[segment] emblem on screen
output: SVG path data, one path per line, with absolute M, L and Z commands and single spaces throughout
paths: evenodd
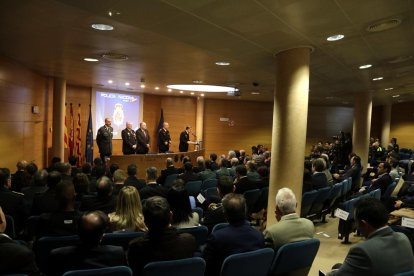
M 118 126 L 118 127 L 122 125 L 124 121 L 124 116 L 123 105 L 119 103 L 117 103 L 114 108 L 113 119 L 114 124 Z

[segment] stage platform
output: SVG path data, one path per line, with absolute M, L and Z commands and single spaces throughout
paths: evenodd
M 158 169 L 158 177 L 161 170 L 165 169 L 166 165 L 165 160 L 170 156 L 174 161 L 174 167 L 181 167 L 182 165 L 181 161 L 184 156 L 189 156 L 193 165 L 196 165 L 196 159 L 199 155 L 204 157 L 204 148 L 203 150 L 184 152 L 170 153 L 148 154 L 126 155 L 115 155 L 111 156 L 109 163 L 110 164 L 114 163 L 118 164 L 120 168 L 126 171 L 129 164 L 133 164 L 137 165 L 138 171 L 137 177 L 141 179 L 145 179 L 145 171 L 147 167 L 153 166 Z

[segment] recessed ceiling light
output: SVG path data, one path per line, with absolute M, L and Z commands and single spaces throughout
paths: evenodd
M 259 92 L 254 92 L 254 91 L 250 93 L 253 95 L 259 95 L 261 93 Z
M 141 88 L 145 88 L 145 84 L 141 84 L 140 86 Z
M 113 80 L 108 80 L 108 83 L 111 84 L 113 83 Z
M 93 24 L 90 26 L 94 29 L 104 31 L 110 31 L 114 29 L 115 28 L 111 25 L 105 24 L 96 23 L 98 24 Z
M 125 85 L 128 86 L 131 84 L 128 82 L 126 82 Z
M 359 69 L 366 69 L 372 67 L 372 65 L 370 64 L 367 64 L 359 66 Z
M 410 55 L 405 55 L 407 56 L 400 56 L 388 61 L 388 63 L 391 63 L 392 64 L 404 62 L 412 59 L 414 57 Z
M 172 92 L 172 89 L 168 89 L 168 92 Z
M 176 85 L 169 85 L 166 87 L 173 89 L 190 91 L 205 92 L 233 92 L 238 91 L 238 89 L 233 87 L 225 86 L 205 85 L 185 84 L 178 84 Z
M 155 86 L 155 90 L 159 90 L 159 89 L 158 85 L 156 88 Z
M 85 58 L 82 60 L 86 61 L 91 62 L 97 62 L 100 60 L 93 58 Z
M 392 87 L 387 88 L 383 89 L 386 91 L 393 90 L 395 88 Z
M 193 95 L 196 93 L 192 92 L 189 94 Z
M 116 16 L 122 14 L 120 12 L 116 11 L 108 11 L 108 15 L 112 17 L 112 16 Z
M 394 98 L 400 97 L 400 95 L 398 94 L 396 95 L 391 96 Z
M 181 91 L 178 93 L 182 94 L 185 92 Z
M 391 29 L 399 26 L 402 22 L 403 21 L 399 18 L 388 18 L 390 19 L 381 20 L 374 23 L 368 26 L 366 29 L 369 32 L 379 32 Z
M 193 83 L 196 84 L 201 84 L 204 82 L 201 80 L 193 80 Z
M 230 64 L 230 62 L 220 61 L 214 63 L 217 65 L 220 66 L 229 66 Z
M 199 95 L 203 97 L 206 95 L 202 93 L 202 94 Z
M 105 53 L 101 55 L 101 57 L 107 60 L 114 61 L 123 61 L 128 60 L 128 56 L 124 54 L 116 53 L 108 52 L 110 53 Z
M 343 39 L 345 36 L 342 34 L 337 34 L 327 37 L 327 41 L 337 41 Z
M 382 77 L 377 77 L 372 79 L 374 81 L 382 80 L 384 78 Z

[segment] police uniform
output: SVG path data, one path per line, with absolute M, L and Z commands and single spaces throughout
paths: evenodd
M 128 155 L 133 154 L 135 153 L 135 149 L 132 147 L 137 144 L 137 141 L 135 131 L 131 129 L 125 128 L 126 129 L 122 130 L 121 134 L 123 142 L 122 147 L 122 151 L 124 155 Z
M 158 148 L 160 153 L 164 153 L 169 151 L 169 145 L 171 140 L 169 131 L 163 128 L 159 131 L 158 136 Z
M 188 141 L 190 140 L 189 135 L 190 134 L 186 131 L 184 131 L 180 134 L 180 138 L 179 151 L 182 152 L 187 152 L 189 147 Z
M 112 154 L 112 148 L 113 128 L 105 125 L 98 129 L 97 137 L 96 135 L 96 140 L 99 150 L 101 159 L 105 162 L 106 158 L 111 156 Z

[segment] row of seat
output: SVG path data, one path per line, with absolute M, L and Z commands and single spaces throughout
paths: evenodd
M 320 245 L 319 239 L 308 239 L 310 240 L 301 241 L 287 244 L 281 247 L 276 254 L 272 248 L 265 248 L 249 252 L 234 254 L 226 258 L 223 262 L 220 275 L 223 276 L 231 276 L 235 275 L 242 276 L 249 276 L 254 275 L 258 276 L 279 275 L 307 275 L 311 267 Z M 157 276 L 161 275 L 178 276 L 186 275 L 199 276 L 203 276 L 205 271 L 206 263 L 202 258 L 197 257 L 178 260 L 153 262 L 148 264 L 144 267 L 143 275 L 148 276 Z M 120 267 L 115 267 L 74 271 L 65 272 L 64 276 L 79 276 L 108 275 L 131 276 L 133 272 L 127 267 L 122 266 Z

